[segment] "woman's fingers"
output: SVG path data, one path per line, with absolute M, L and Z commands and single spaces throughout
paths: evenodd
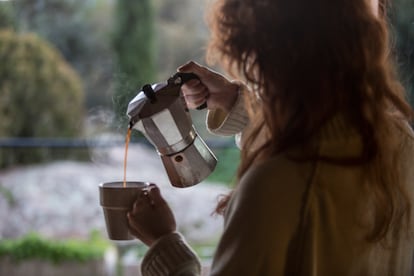
M 132 234 L 149 246 L 163 235 L 176 231 L 176 225 L 174 216 L 169 206 L 162 196 L 159 188 L 154 184 L 150 184 L 145 190 L 144 188 L 135 201 L 131 210 L 127 215 L 129 226 Z
M 189 108 L 195 108 L 199 106 L 205 102 L 209 94 L 209 92 L 206 86 L 198 80 L 192 80 L 182 85 L 181 90 Z
M 140 230 L 140 228 L 139 224 L 137 224 L 135 220 L 130 213 L 127 214 L 127 218 L 129 229 L 129 230 L 133 236 L 134 236 L 140 240 L 144 243 L 148 245 L 150 245 L 151 242 L 146 237 Z
M 149 202 L 150 204 L 149 191 L 146 189 L 142 191 L 141 192 L 138 197 L 133 204 L 132 213 L 138 213 L 145 209 L 148 204 Z
M 178 71 L 185 72 L 191 72 L 195 74 L 199 77 L 199 80 L 194 80 L 186 82 L 181 89 L 185 98 L 188 108 L 194 109 L 207 102 L 207 106 L 210 110 L 219 109 L 229 112 L 233 106 L 239 94 L 240 85 L 231 81 L 221 74 L 213 70 L 193 62 L 190 62 L 178 68 Z

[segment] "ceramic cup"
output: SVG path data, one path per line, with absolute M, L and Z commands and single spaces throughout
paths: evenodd
M 125 187 L 124 186 L 122 181 L 117 182 L 112 182 L 102 183 L 99 185 L 100 203 L 103 209 L 108 237 L 112 240 L 129 240 L 134 239 L 134 236 L 129 232 L 127 218 L 127 214 L 132 208 L 134 202 L 143 189 L 147 188 L 149 184 L 148 182 L 139 182 L 127 181 Z

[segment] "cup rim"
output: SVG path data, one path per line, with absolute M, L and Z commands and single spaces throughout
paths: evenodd
M 142 181 L 126 181 L 126 187 L 123 187 L 123 185 L 124 181 L 111 181 L 109 182 L 101 182 L 99 185 L 100 188 L 123 188 L 142 188 L 146 187 L 150 185 L 150 182 Z

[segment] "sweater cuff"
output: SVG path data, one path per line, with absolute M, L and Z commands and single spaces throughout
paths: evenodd
M 201 271 L 201 265 L 196 255 L 185 241 L 181 235 L 177 233 L 172 233 L 162 237 L 152 245 L 142 261 L 141 272 L 143 276 L 179 275 L 200 275 Z
M 236 101 L 232 108 L 228 113 L 220 109 L 213 110 L 209 110 L 207 114 L 207 127 L 210 132 L 217 135 L 226 136 L 231 136 L 241 132 L 245 127 L 249 121 L 248 115 L 245 106 L 243 95 L 246 92 L 247 88 L 245 85 L 237 81 L 232 81 L 239 85 L 239 93 Z

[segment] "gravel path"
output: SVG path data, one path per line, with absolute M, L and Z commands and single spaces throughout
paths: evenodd
M 89 234 L 91 230 L 97 229 L 106 235 L 103 216 L 98 197 L 98 184 L 102 182 L 123 180 L 123 167 L 124 147 L 112 147 L 101 149 L 94 149 L 91 162 L 62 161 L 39 165 L 22 167 L 0 171 L 0 238 L 12 238 L 22 235 L 31 231 L 35 231 L 46 237 L 54 238 L 85 237 Z M 216 183 L 203 182 L 193 187 L 181 189 L 172 187 L 169 182 L 160 159 L 153 148 L 142 145 L 132 144 L 129 150 L 128 157 L 127 180 L 156 182 L 161 188 L 162 193 L 169 203 L 175 213 L 179 228 L 190 241 L 206 241 L 216 238 L 221 230 L 222 218 L 211 216 L 213 210 L 219 195 L 225 193 L 226 189 Z

